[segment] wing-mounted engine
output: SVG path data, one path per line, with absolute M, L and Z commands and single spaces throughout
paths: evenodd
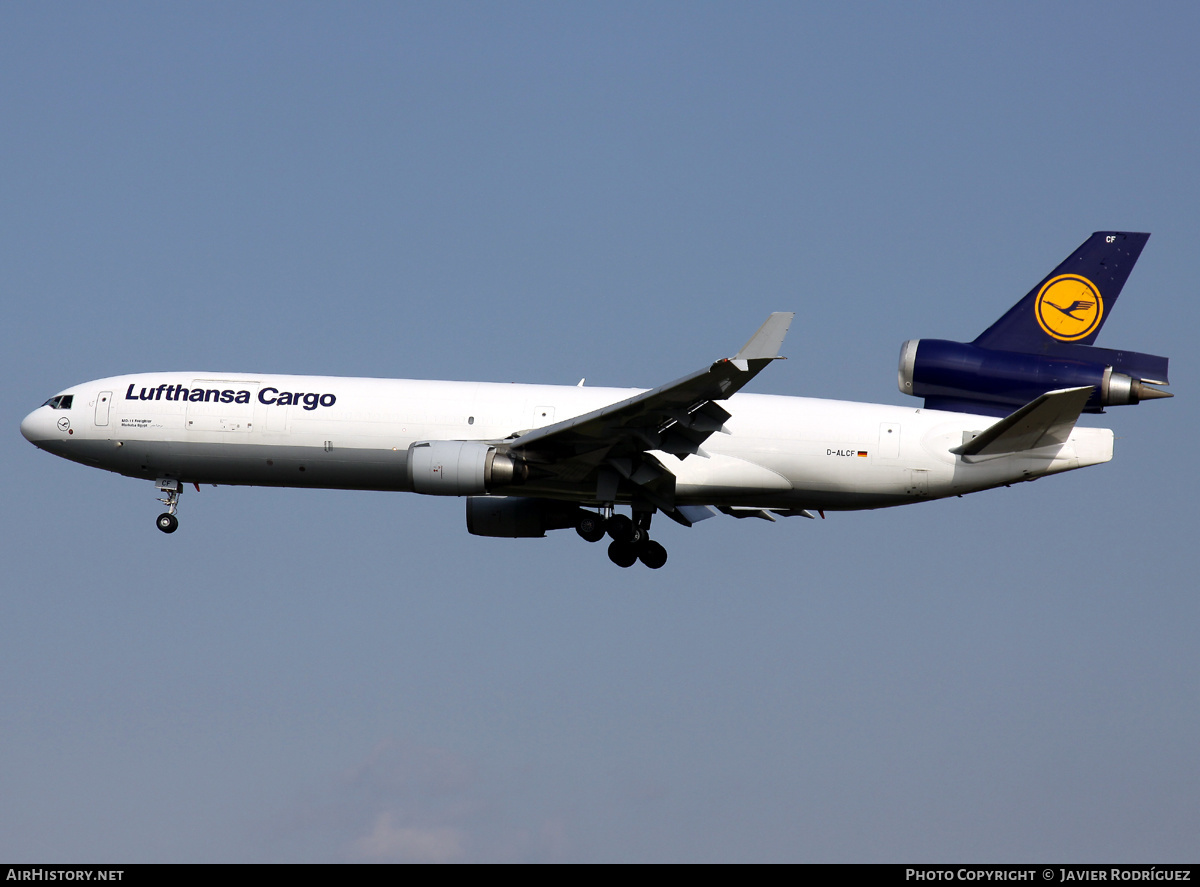
M 575 527 L 583 510 L 576 503 L 536 498 L 504 496 L 473 496 L 466 499 L 466 520 L 469 533 L 481 536 L 511 538 L 541 538 L 550 530 Z
M 409 480 L 415 492 L 434 495 L 459 496 L 484 495 L 498 488 L 523 484 L 528 475 L 528 468 L 523 462 L 489 444 L 477 441 L 418 441 L 409 446 L 407 463 Z
M 1104 412 L 1104 407 L 1129 404 L 1173 395 L 1152 386 L 1168 384 L 1168 358 L 1136 352 L 1098 348 L 1093 345 L 1150 235 L 1124 232 L 1096 232 L 1002 317 L 971 343 L 931 339 L 906 341 L 900 350 L 899 387 L 902 393 L 924 398 L 926 408 L 1004 416 L 1047 392 L 1059 389 L 1089 387 L 1094 390 L 1086 405 L 1086 412 Z

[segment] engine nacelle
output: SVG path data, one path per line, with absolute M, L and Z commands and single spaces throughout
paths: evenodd
M 466 504 L 466 520 L 469 533 L 481 536 L 513 538 L 532 538 L 543 537 L 548 530 L 561 529 L 575 526 L 582 510 L 573 503 L 534 498 L 493 496 L 479 497 L 468 497 Z
M 421 441 L 410 445 L 408 452 L 407 467 L 409 480 L 415 492 L 432 495 L 463 496 L 486 494 L 496 488 L 522 484 L 528 475 L 527 466 L 491 445 L 476 441 Z
M 1007 413 L 1052 390 L 1088 386 L 1094 387 L 1094 392 L 1085 409 L 1090 412 L 1101 412 L 1103 407 L 1137 403 L 1144 399 L 1171 396 L 1125 373 L 1115 371 L 1113 365 L 1062 355 L 1024 353 L 991 349 L 967 343 L 928 339 L 906 341 L 901 348 L 898 378 L 901 393 L 927 398 L 927 408 Z M 1103 349 L 1078 346 L 1072 354 L 1107 356 L 1111 353 Z M 1133 358 L 1149 357 L 1126 351 Z

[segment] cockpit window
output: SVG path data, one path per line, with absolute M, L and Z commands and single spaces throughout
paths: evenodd
M 73 399 L 73 395 L 58 395 L 45 402 L 44 406 L 49 406 L 53 409 L 58 410 L 68 410 L 72 408 Z

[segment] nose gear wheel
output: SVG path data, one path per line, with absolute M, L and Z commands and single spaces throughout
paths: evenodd
M 161 478 L 156 481 L 156 488 L 165 495 L 158 500 L 167 506 L 167 511 L 159 515 L 156 520 L 156 525 L 161 532 L 168 534 L 174 533 L 178 528 L 179 523 L 176 513 L 183 486 L 179 480 L 168 478 Z

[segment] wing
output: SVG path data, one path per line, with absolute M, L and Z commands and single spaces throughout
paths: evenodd
M 705 456 L 701 446 L 712 433 L 724 431 L 724 424 L 731 414 L 718 403 L 732 396 L 774 360 L 795 314 L 773 313 L 737 354 L 677 380 L 604 408 L 528 432 L 507 442 L 509 452 L 530 466 L 529 484 L 557 492 L 574 491 L 586 500 L 604 504 L 626 499 L 636 502 L 641 498 L 677 519 L 689 522 L 674 506 L 674 474 L 648 450 L 671 454 L 681 461 L 692 455 Z

